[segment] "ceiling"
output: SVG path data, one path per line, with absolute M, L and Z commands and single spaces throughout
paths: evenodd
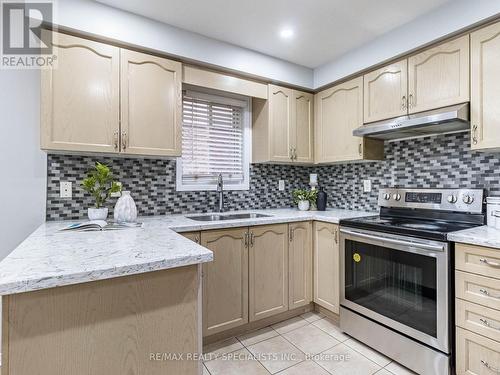
M 300 0 L 136 0 L 96 0 L 99 2 L 187 30 L 253 50 L 310 68 L 315 68 L 333 60 L 354 49 L 452 0 Z M 281 38 L 280 33 L 285 27 L 294 30 L 294 36 L 287 39 Z

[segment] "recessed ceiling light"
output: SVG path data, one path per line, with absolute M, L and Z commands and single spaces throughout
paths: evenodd
M 283 28 L 280 32 L 280 36 L 285 39 L 289 39 L 294 36 L 294 31 L 290 28 Z

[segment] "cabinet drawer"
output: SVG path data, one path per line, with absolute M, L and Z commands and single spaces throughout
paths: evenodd
M 458 299 L 456 299 L 456 325 L 487 337 L 500 342 L 500 311 L 488 308 L 469 302 Z
M 457 244 L 455 252 L 456 254 L 456 269 L 496 278 L 500 280 L 500 250 L 472 245 Z
M 500 343 L 457 327 L 456 334 L 457 356 L 457 375 L 484 375 L 497 374 L 500 370 Z
M 498 280 L 487 277 L 467 273 L 457 270 L 455 273 L 455 281 L 456 297 L 465 300 L 486 306 L 500 311 L 500 284 Z

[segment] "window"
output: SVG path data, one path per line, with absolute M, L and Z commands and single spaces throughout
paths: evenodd
M 177 190 L 182 191 L 216 190 L 218 174 L 222 173 L 224 181 L 224 190 L 249 190 L 250 136 L 250 99 L 246 99 L 219 96 L 193 91 L 186 91 L 183 96 L 182 153 L 182 157 L 177 159 L 176 177 L 177 181 Z

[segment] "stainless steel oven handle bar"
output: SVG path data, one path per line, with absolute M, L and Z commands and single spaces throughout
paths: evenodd
M 341 233 L 342 233 L 362 238 L 385 242 L 391 244 L 406 246 L 410 246 L 424 249 L 432 251 L 444 251 L 444 245 L 433 245 L 420 243 L 416 242 L 406 241 L 385 237 L 372 235 L 344 229 L 340 229 Z

